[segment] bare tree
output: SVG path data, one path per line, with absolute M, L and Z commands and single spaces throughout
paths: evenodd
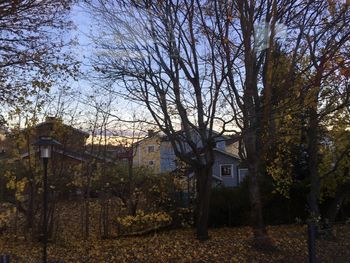
M 271 97 L 272 67 L 271 63 L 275 42 L 275 37 L 284 30 L 278 22 L 290 10 L 278 5 L 279 1 L 249 1 L 239 0 L 237 1 L 212 1 L 212 8 L 215 12 L 215 16 L 221 17 L 220 24 L 218 24 L 217 37 L 220 41 L 218 47 L 222 60 L 221 64 L 225 65 L 224 70 L 227 82 L 225 93 L 236 123 L 242 134 L 242 141 L 244 146 L 240 152 L 241 159 L 246 160 L 248 167 L 249 192 L 251 204 L 251 223 L 254 235 L 254 241 L 257 246 L 265 245 L 270 246 L 271 243 L 266 230 L 262 214 L 262 203 L 260 194 L 259 179 L 266 152 L 272 129 L 271 116 Z M 280 25 L 280 29 L 277 33 L 276 25 Z
M 209 16 L 210 15 L 199 1 L 189 0 L 176 2 L 172 1 L 112 1 L 108 2 L 100 1 L 90 7 L 105 29 L 102 35 L 96 38 L 100 51 L 93 63 L 96 70 L 100 73 L 99 77 L 109 82 L 113 82 L 115 91 L 125 98 L 146 107 L 152 116 L 155 123 L 168 138 L 177 157 L 191 167 L 194 172 L 197 183 L 196 225 L 198 239 L 204 240 L 208 238 L 208 229 L 209 196 L 211 184 L 211 169 L 214 162 L 214 155 L 213 150 L 217 139 L 227 128 L 231 118 L 225 117 L 225 113 L 217 110 L 224 100 L 220 90 L 223 86 L 225 77 L 222 73 L 222 67 L 217 60 L 218 55 L 215 50 L 216 38 L 209 34 L 202 34 L 208 29 L 216 26 Z M 214 127 L 219 130 L 219 134 L 212 131 Z
M 318 1 L 248 1 L 244 0 L 230 1 L 184 1 L 175 2 L 165 1 L 155 3 L 148 1 L 127 1 L 106 3 L 100 2 L 94 7 L 94 12 L 99 15 L 101 23 L 107 28 L 97 43 L 101 49 L 94 64 L 102 79 L 113 82 L 119 94 L 138 103 L 144 103 L 158 126 L 170 139 L 176 155 L 195 170 L 198 181 L 198 195 L 197 234 L 199 238 L 207 238 L 205 231 L 208 195 L 211 176 L 208 172 L 214 160 L 212 151 L 217 134 L 212 133 L 215 121 L 217 127 L 222 127 L 219 135 L 225 131 L 229 122 L 233 119 L 242 132 L 244 151 L 241 151 L 241 158 L 247 161 L 249 173 L 249 187 L 252 209 L 251 216 L 254 235 L 257 244 L 270 243 L 263 221 L 261 200 L 259 186 L 259 177 L 270 144 L 274 139 L 274 118 L 279 107 L 272 107 L 274 77 L 272 62 L 277 50 L 288 54 L 289 63 L 286 69 L 289 73 L 283 84 L 288 88 L 294 86 L 297 80 L 303 79 L 311 81 L 300 90 L 301 96 L 309 99 L 307 106 L 309 110 L 309 162 L 311 186 L 309 206 L 311 211 L 316 210 L 317 190 L 317 133 L 318 117 L 321 113 L 319 107 L 327 103 L 321 95 L 321 90 L 313 87 L 320 87 L 324 79 L 336 71 L 339 65 L 332 69 L 325 67 L 342 49 L 348 39 L 348 8 L 344 5 Z M 333 107 L 326 106 L 328 111 L 346 104 L 347 100 L 341 102 L 331 99 Z M 229 105 L 232 119 L 228 119 L 221 115 L 228 110 L 227 101 Z M 200 142 L 201 148 L 194 140 L 190 131 L 195 131 Z M 176 132 L 176 122 L 180 122 L 183 128 L 182 132 Z M 187 148 L 193 152 L 192 156 L 187 155 Z

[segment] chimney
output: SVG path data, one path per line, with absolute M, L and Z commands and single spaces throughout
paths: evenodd
M 53 123 L 57 121 L 56 117 L 52 116 L 47 116 L 45 120 L 45 122 L 49 123 Z
M 154 130 L 150 129 L 148 131 L 148 137 L 153 137 L 155 133 Z

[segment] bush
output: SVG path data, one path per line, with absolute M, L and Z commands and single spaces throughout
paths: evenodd
M 295 219 L 299 218 L 304 221 L 307 217 L 308 213 L 306 205 L 306 191 L 304 187 L 300 185 L 295 185 L 290 191 L 290 198 L 287 198 L 278 193 L 274 192 L 273 182 L 270 178 L 262 176 L 261 185 L 260 189 L 263 205 L 263 214 L 265 223 L 270 225 L 295 223 Z M 209 224 L 211 227 L 234 226 L 248 225 L 250 221 L 250 205 L 248 183 L 249 182 L 245 181 L 238 187 L 232 188 L 212 188 L 211 197 L 209 219 Z
M 139 232 L 156 230 L 171 223 L 172 219 L 170 215 L 164 212 L 149 213 L 147 214 L 140 210 L 137 210 L 136 216 L 128 216 L 120 218 L 116 220 L 119 227 L 119 232 L 123 234 L 128 233 L 128 234 L 133 233 L 139 233 Z
M 176 209 L 170 212 L 172 216 L 172 226 L 173 228 L 184 227 L 192 227 L 194 224 L 193 219 L 193 208 L 191 207 L 177 207 Z
M 0 203 L 0 233 L 7 230 L 10 226 L 13 219 L 15 215 L 16 209 L 13 205 L 6 203 Z
M 248 222 L 250 208 L 248 191 L 246 191 L 246 188 L 241 186 L 242 187 L 230 188 L 216 188 L 212 189 L 211 196 L 210 207 L 209 220 L 209 224 L 211 227 L 232 226 L 244 225 L 250 223 Z

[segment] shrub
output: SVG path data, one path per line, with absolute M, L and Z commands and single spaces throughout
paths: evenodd
M 247 218 L 249 218 L 249 196 L 247 191 L 245 191 L 245 187 L 241 186 L 242 187 L 230 188 L 216 188 L 212 189 L 211 196 L 210 207 L 209 220 L 209 224 L 211 227 L 232 226 L 244 225 L 248 223 Z
M 5 231 L 9 228 L 10 225 L 12 220 L 15 215 L 16 208 L 11 205 L 7 203 L 2 203 L 4 204 L 0 204 L 0 232 Z
M 295 185 L 290 191 L 290 198 L 287 198 L 278 193 L 274 192 L 274 188 L 272 180 L 266 176 L 262 176 L 260 184 L 261 188 L 260 188 L 263 205 L 263 214 L 265 223 L 270 225 L 281 224 L 295 223 L 295 218 L 299 218 L 303 221 L 307 218 L 306 197 L 307 192 L 302 185 Z M 250 221 L 250 207 L 248 181 L 244 181 L 239 187 L 231 188 L 216 188 L 212 189 L 211 196 L 209 220 L 209 224 L 211 227 L 232 226 L 247 225 Z
M 193 219 L 193 208 L 191 207 L 178 207 L 173 211 L 171 211 L 172 219 L 172 227 L 176 228 L 179 227 L 192 227 L 194 224 Z
M 151 230 L 156 230 L 161 227 L 169 225 L 171 223 L 172 219 L 170 215 L 164 212 L 158 212 L 145 214 L 142 210 L 137 210 L 136 216 L 128 216 L 116 219 L 117 223 L 120 228 L 120 233 L 134 233 Z

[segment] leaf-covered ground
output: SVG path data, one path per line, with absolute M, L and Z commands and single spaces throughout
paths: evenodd
M 85 241 L 80 241 L 68 238 L 55 244 L 49 244 L 49 258 L 63 260 L 68 263 L 77 262 L 154 262 L 307 262 L 306 228 L 302 226 L 277 226 L 269 228 L 269 232 L 276 245 L 276 251 L 267 253 L 253 249 L 250 244 L 251 232 L 248 227 L 214 229 L 210 230 L 210 241 L 200 242 L 195 239 L 192 229 L 175 230 L 139 237 L 118 238 L 110 240 L 103 240 L 95 238 Z M 319 262 L 350 262 L 350 225 L 340 225 L 335 227 L 336 237 L 331 240 L 318 240 L 317 251 Z M 6 253 L 10 254 L 20 262 L 39 262 L 41 250 L 39 243 L 30 243 L 19 238 L 16 242 L 10 235 L 3 235 L 0 239 L 0 254 Z

